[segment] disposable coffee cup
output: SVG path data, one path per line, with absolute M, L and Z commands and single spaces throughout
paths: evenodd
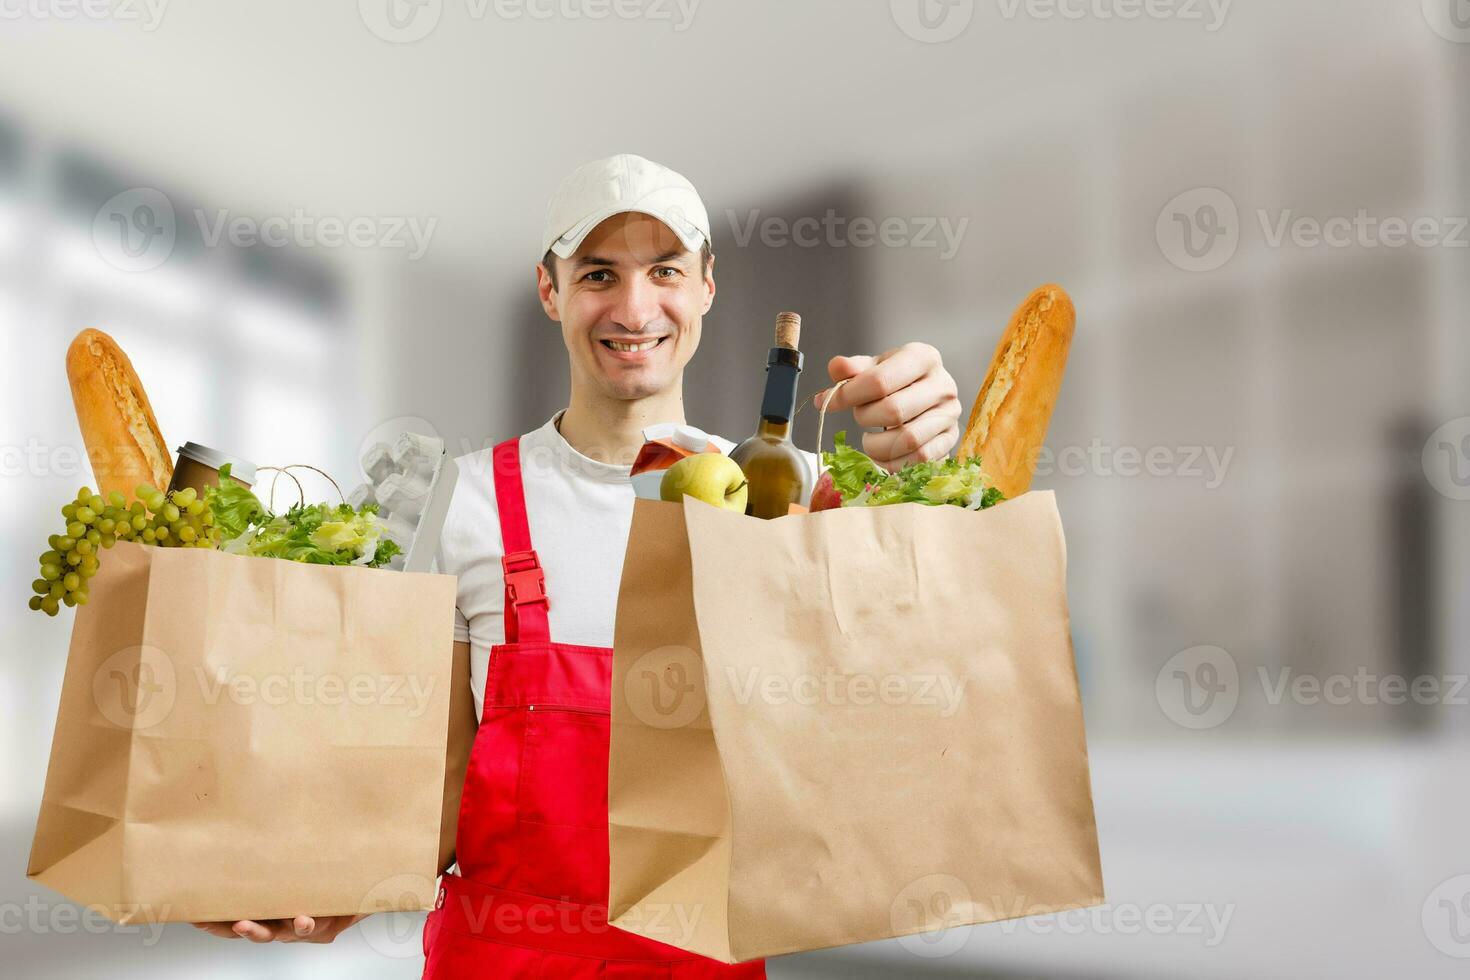
M 256 467 L 253 463 L 194 442 L 187 442 L 176 450 L 177 458 L 172 478 L 168 487 L 170 491 L 193 487 L 201 496 L 207 487 L 219 485 L 219 468 L 226 464 L 231 464 L 231 478 L 247 488 L 253 486 L 257 478 Z

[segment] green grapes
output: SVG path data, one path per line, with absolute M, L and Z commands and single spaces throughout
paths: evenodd
M 64 532 L 47 537 L 48 550 L 39 555 L 39 577 L 33 581 L 28 607 L 55 617 L 62 605 L 69 607 L 86 605 L 89 595 L 89 581 L 100 569 L 99 553 L 123 539 L 166 547 L 216 547 L 220 533 L 206 504 L 193 487 L 167 492 L 142 484 L 135 489 L 136 500 L 129 502 L 123 493 L 114 490 L 105 497 L 82 486 L 73 500 L 59 509 L 65 522 Z

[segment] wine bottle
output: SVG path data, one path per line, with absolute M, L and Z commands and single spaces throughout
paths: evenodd
M 777 317 L 775 344 L 768 353 L 766 383 L 757 432 L 737 446 L 730 455 L 741 467 L 748 482 L 747 515 L 768 519 L 787 515 L 792 504 L 806 504 L 810 497 L 812 477 L 807 462 L 791 440 L 791 421 L 795 411 L 797 387 L 804 357 L 798 347 L 801 319 L 797 313 L 783 312 Z

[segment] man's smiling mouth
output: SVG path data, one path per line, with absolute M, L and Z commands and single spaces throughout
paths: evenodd
M 652 349 L 660 344 L 667 338 L 661 337 L 654 340 L 645 341 L 636 343 L 626 343 L 604 339 L 599 341 L 605 346 L 614 351 L 627 353 L 632 352 L 639 352 Z

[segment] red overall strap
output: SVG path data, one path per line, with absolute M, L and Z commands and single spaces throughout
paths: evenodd
M 548 603 L 544 574 L 532 545 L 526 509 L 519 455 L 519 438 L 498 444 L 493 451 L 493 472 L 504 554 L 502 559 L 505 587 L 504 631 L 506 643 L 549 642 Z

